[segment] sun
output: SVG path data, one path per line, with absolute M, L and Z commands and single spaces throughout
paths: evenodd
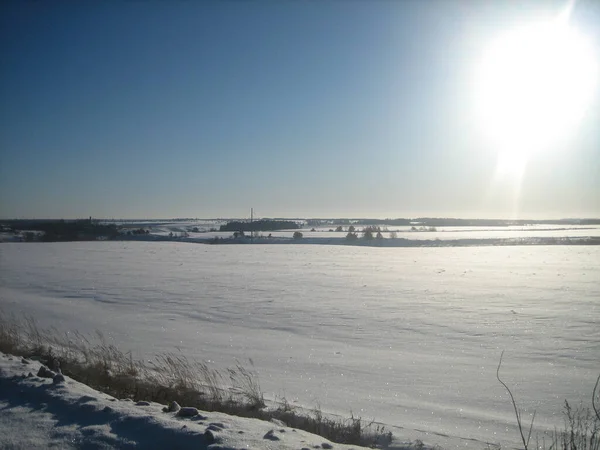
M 496 148 L 502 170 L 522 171 L 524 166 L 534 153 L 547 150 L 573 132 L 585 113 L 589 102 L 593 95 L 599 74 L 597 58 L 590 43 L 562 17 L 555 20 L 534 22 L 512 29 L 497 37 L 488 47 L 476 71 L 475 88 L 476 116 L 487 142 Z

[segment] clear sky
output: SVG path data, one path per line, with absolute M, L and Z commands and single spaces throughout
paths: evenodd
M 252 208 L 262 217 L 413 217 L 417 216 L 525 218 L 600 217 L 600 87 L 587 94 L 590 100 L 576 127 L 549 150 L 531 155 L 523 174 L 498 173 L 498 150 L 482 134 L 474 109 L 474 72 L 493 37 L 521 22 L 558 13 L 566 2 L 416 1 L 192 1 L 0 2 L 1 85 L 0 90 L 0 218 L 63 218 L 242 217 Z M 600 54 L 600 2 L 577 1 L 569 21 L 586 37 L 598 58 Z

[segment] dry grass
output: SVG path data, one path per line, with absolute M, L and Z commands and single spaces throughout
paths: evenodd
M 372 447 L 385 448 L 391 443 L 392 435 L 383 425 L 356 418 L 342 419 L 324 415 L 318 407 L 310 411 L 293 407 L 283 398 L 272 408 L 266 408 L 258 377 L 250 360 L 250 369 L 237 361 L 235 367 L 222 371 L 216 370 L 203 362 L 191 361 L 179 353 L 161 354 L 145 364 L 136 360 L 131 355 L 108 343 L 102 333 L 98 332 L 91 338 L 77 332 L 62 333 L 56 329 L 41 329 L 31 317 L 5 316 L 0 309 L 0 352 L 38 359 L 52 368 L 58 363 L 63 373 L 96 389 L 118 398 L 153 401 L 166 404 L 175 401 L 184 406 L 194 406 L 202 410 L 223 412 L 229 414 L 266 420 L 277 419 L 289 426 L 320 435 L 334 442 Z M 565 424 L 563 429 L 541 437 L 536 435 L 536 449 L 555 450 L 600 450 L 600 415 L 597 408 L 600 403 L 600 375 L 592 393 L 592 409 L 581 406 L 574 409 L 565 401 L 564 413 Z M 501 358 L 497 371 L 498 380 L 507 390 L 514 408 L 523 444 L 526 450 L 534 445 L 530 442 L 534 421 L 526 430 L 510 388 L 500 379 L 499 373 L 502 362 Z M 423 444 L 418 441 L 409 448 L 423 448 Z
M 565 426 L 563 430 L 554 432 L 550 443 L 543 442 L 542 448 L 546 448 L 549 450 L 600 450 L 600 418 L 593 411 L 586 407 L 580 406 L 574 409 L 565 401 L 564 411 L 565 421 Z
M 266 408 L 258 377 L 250 359 L 249 368 L 236 361 L 235 367 L 222 371 L 209 367 L 205 362 L 191 361 L 180 353 L 162 354 L 145 363 L 135 360 L 131 355 L 108 343 L 102 333 L 98 331 L 91 338 L 78 332 L 61 333 L 58 329 L 41 329 L 31 317 L 5 316 L 0 309 L 0 352 L 37 359 L 52 368 L 59 367 L 64 374 L 93 388 L 118 398 L 152 401 L 165 404 L 175 401 L 183 406 L 193 406 L 205 411 L 215 411 L 240 416 L 265 420 L 278 419 L 288 426 L 320 435 L 334 442 L 372 447 L 385 447 L 391 442 L 392 434 L 381 425 L 372 422 L 366 423 L 359 418 L 339 419 L 324 416 L 318 407 L 309 413 L 292 407 L 285 401 L 279 402 L 275 408 Z
M 347 419 L 324 415 L 318 406 L 311 410 L 294 407 L 285 398 L 278 400 L 276 408 L 255 411 L 247 417 L 253 417 L 265 420 L 277 419 L 290 427 L 304 430 L 317 435 L 323 436 L 332 441 L 337 443 L 358 445 L 375 448 L 387 448 L 392 441 L 392 433 L 385 429 L 384 425 L 371 421 L 365 421 L 352 415 Z

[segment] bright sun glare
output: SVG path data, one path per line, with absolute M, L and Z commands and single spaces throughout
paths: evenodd
M 499 171 L 522 171 L 527 161 L 534 153 L 547 150 L 574 131 L 585 112 L 587 104 L 593 93 L 598 75 L 598 66 L 592 47 L 580 33 L 569 25 L 565 17 L 553 21 L 537 22 L 513 29 L 500 36 L 488 47 L 477 73 L 476 90 L 477 113 L 487 139 L 497 148 Z

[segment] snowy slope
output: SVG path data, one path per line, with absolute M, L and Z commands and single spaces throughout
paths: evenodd
M 0 307 L 7 311 L 31 313 L 45 326 L 88 332 L 100 329 L 119 346 L 139 357 L 179 348 L 188 357 L 210 361 L 219 368 L 252 358 L 267 398 L 284 397 L 292 403 L 346 416 L 350 414 L 386 423 L 403 440 L 419 439 L 446 447 L 485 447 L 486 441 L 508 447 L 519 445 L 511 404 L 494 375 L 501 350 L 506 350 L 502 374 L 527 414 L 536 408 L 538 429 L 562 425 L 561 409 L 565 398 L 573 404 L 588 400 L 600 367 L 600 246 L 557 246 L 387 249 L 337 246 L 209 246 L 178 243 L 124 242 L 89 242 L 85 243 L 25 244 L 4 243 L 0 249 Z
M 292 449 L 297 450 L 310 448 L 357 449 L 361 447 L 334 444 L 319 436 L 273 423 L 202 411 L 191 417 L 181 417 L 175 412 L 163 412 L 164 405 L 150 402 L 134 402 L 119 400 L 94 390 L 67 377 L 64 382 L 54 383 L 52 379 L 36 377 L 41 363 L 0 353 L 0 449 L 44 449 L 53 447 L 63 449 L 173 449 L 182 450 L 221 449 Z

